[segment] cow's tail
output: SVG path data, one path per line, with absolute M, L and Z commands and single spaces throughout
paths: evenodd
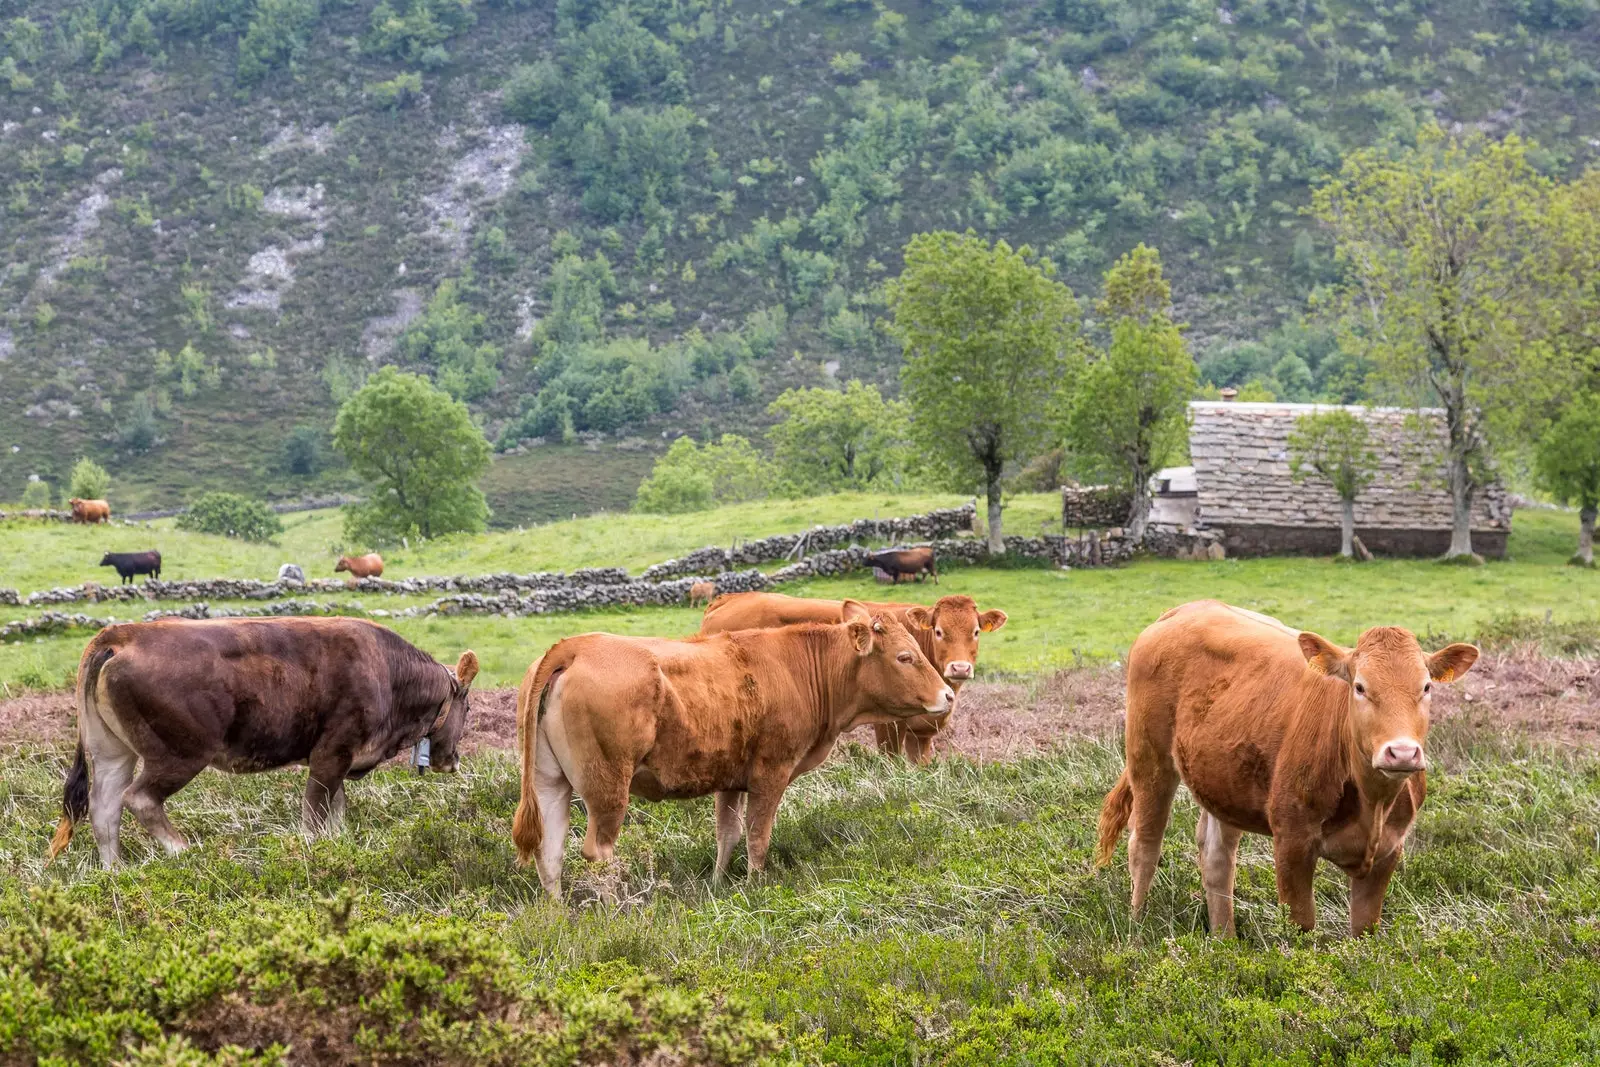
M 77 698 L 79 721 L 78 740 L 73 761 L 63 786 L 63 813 L 47 850 L 46 863 L 53 861 L 70 843 L 77 823 L 88 815 L 90 775 L 83 738 L 85 717 L 93 713 L 94 695 L 101 669 L 114 653 L 114 649 L 96 646 L 92 641 L 80 663 L 77 685 Z
M 1133 805 L 1133 791 L 1126 767 L 1105 799 L 1098 819 L 1098 840 L 1095 859 L 1096 867 L 1104 867 L 1110 863 L 1118 841 L 1130 819 Z
M 529 667 L 518 693 L 517 712 L 520 770 L 520 796 L 513 822 L 512 837 L 517 849 L 519 866 L 527 866 L 538 853 L 543 841 L 543 826 L 535 792 L 536 757 L 539 722 L 543 715 L 550 691 L 559 673 L 571 665 L 576 653 L 569 641 L 562 641 Z

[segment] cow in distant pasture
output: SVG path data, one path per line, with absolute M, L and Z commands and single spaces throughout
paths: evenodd
M 716 594 L 716 587 L 713 581 L 699 581 L 691 584 L 688 591 L 688 602 L 691 607 L 709 604 Z
M 468 713 L 468 689 L 479 668 L 474 652 L 464 652 L 453 671 L 381 626 L 355 618 L 289 618 L 273 619 L 169 620 L 108 626 L 86 645 L 76 681 L 80 740 L 63 791 L 63 814 L 47 854 L 53 860 L 70 842 L 76 823 L 88 815 L 104 866 L 111 867 L 120 859 L 119 827 L 124 806 L 171 853 L 187 846 L 166 817 L 163 803 L 208 766 L 232 773 L 253 773 L 304 761 L 310 766 L 302 812 L 308 833 L 335 827 L 345 808 L 344 781 L 361 777 L 408 746 L 427 740 L 434 769 L 455 770 Z
M 109 504 L 106 500 L 94 500 L 75 498 L 70 498 L 69 503 L 71 514 L 71 521 L 78 523 L 93 524 L 104 522 L 109 523 L 111 515 Z
M 286 582 L 303 585 L 306 581 L 304 571 L 299 565 L 292 563 L 286 563 L 280 566 L 277 577 L 278 582 Z
M 938 581 L 935 551 L 932 547 L 885 550 L 866 555 L 867 564 L 892 576 L 897 583 L 902 576 L 914 576 L 919 582 L 923 574 L 931 574 L 936 585 Z
M 376 553 L 369 553 L 364 555 L 355 557 L 346 556 L 339 559 L 334 568 L 335 573 L 347 572 L 357 579 L 382 576 L 384 563 L 380 555 Z
M 954 695 L 891 612 L 871 613 L 856 601 L 844 603 L 844 621 L 671 640 L 592 633 L 564 639 L 533 663 L 519 691 L 521 796 L 512 827 L 520 864 L 535 861 L 545 890 L 559 900 L 572 796 L 581 795 L 589 815 L 582 853 L 590 861 L 610 860 L 632 794 L 649 800 L 688 799 L 715 793 L 717 845 L 714 878 L 720 880 L 746 827 L 749 870 L 763 870 L 779 803 L 792 780 L 824 761 L 839 734 L 855 725 L 949 711 Z
M 1153 880 L 1176 789 L 1184 783 L 1202 810 L 1195 834 L 1211 932 L 1232 935 L 1238 845 L 1245 831 L 1272 837 L 1278 897 L 1295 923 L 1309 932 L 1317 921 L 1312 881 L 1319 857 L 1333 862 L 1349 877 L 1350 930 L 1359 935 L 1377 927 L 1389 882 L 1426 793 L 1425 742 L 1434 687 L 1462 677 L 1478 659 L 1478 648 L 1460 643 L 1426 654 L 1411 631 L 1390 626 L 1367 629 L 1350 650 L 1266 616 L 1215 601 L 1197 601 L 1168 611 L 1136 638 L 1127 660 L 1126 767 L 1101 808 L 1096 861 L 1107 865 L 1123 829 L 1132 821 L 1129 855 L 1133 914 L 1140 913 Z
M 115 568 L 121 579 L 120 584 L 129 584 L 136 575 L 146 575 L 159 579 L 162 566 L 161 554 L 155 550 L 141 552 L 122 553 L 110 552 L 104 554 L 99 566 Z

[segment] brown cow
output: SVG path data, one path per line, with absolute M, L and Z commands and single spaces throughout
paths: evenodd
M 931 573 L 934 583 L 938 585 L 938 577 L 935 552 L 931 546 L 917 548 L 884 550 L 867 554 L 865 562 L 874 568 L 890 575 L 897 584 L 901 576 L 913 576 L 920 582 L 923 573 Z
M 385 565 L 380 555 L 375 552 L 356 557 L 345 556 L 339 559 L 334 568 L 334 573 L 349 572 L 356 579 L 381 576 Z
M 103 630 L 86 646 L 78 672 L 79 744 L 64 788 L 63 815 L 48 853 L 51 860 L 70 843 L 76 822 L 89 815 L 103 864 L 118 862 L 120 813 L 125 805 L 170 853 L 187 845 L 167 819 L 163 802 L 208 766 L 234 773 L 263 771 L 302 761 L 310 766 L 302 813 L 308 832 L 333 827 L 343 818 L 345 779 L 357 779 L 407 746 L 427 739 L 434 768 L 453 771 L 468 711 L 468 688 L 479 667 L 474 653 L 465 651 L 453 672 L 387 629 L 356 618 L 288 618 L 274 619 L 174 620 L 116 625 Z
M 102 500 L 94 500 L 75 498 L 70 498 L 69 503 L 71 514 L 71 521 L 86 524 L 96 524 L 102 522 L 109 522 L 111 514 L 108 501 Z
M 1133 821 L 1129 855 L 1134 915 L 1141 911 L 1154 874 L 1175 791 L 1182 781 L 1202 808 L 1196 836 L 1211 930 L 1222 936 L 1234 932 L 1233 901 L 1238 842 L 1245 831 L 1272 836 L 1279 900 L 1305 931 L 1314 928 L 1313 876 L 1318 857 L 1332 861 L 1350 877 L 1350 930 L 1362 934 L 1378 925 L 1386 889 L 1426 792 L 1424 749 L 1433 685 L 1463 676 L 1478 658 L 1476 647 L 1457 643 L 1429 655 L 1407 629 L 1377 626 L 1362 633 L 1354 649 L 1343 649 L 1310 632 L 1295 631 L 1268 617 L 1214 601 L 1198 601 L 1169 611 L 1137 637 L 1127 661 L 1126 767 L 1100 813 L 1097 863 L 1107 864 L 1123 828 Z
M 686 799 L 716 793 L 717 856 L 713 876 L 720 881 L 741 834 L 742 794 L 748 794 L 748 861 L 751 872 L 762 871 L 779 802 L 790 781 L 825 760 L 840 732 L 861 724 L 911 715 L 947 713 L 954 696 L 894 616 L 848 602 L 845 623 L 749 631 L 679 641 L 592 633 L 561 640 L 533 665 L 519 692 L 521 795 L 512 830 L 522 865 L 536 857 L 541 884 L 559 900 L 571 798 L 575 790 L 585 801 L 589 819 L 582 854 L 591 861 L 610 860 L 631 794 L 651 800 Z
M 688 600 L 691 607 L 709 603 L 716 596 L 716 587 L 714 581 L 698 581 L 691 584 L 688 591 Z
M 869 610 L 894 612 L 916 641 L 924 654 L 956 693 L 974 675 L 980 633 L 993 632 L 1006 624 L 1007 614 L 997 609 L 979 612 L 972 597 L 944 596 L 929 609 L 929 626 L 919 626 L 907 614 L 916 604 L 866 602 Z M 741 629 L 764 628 L 804 622 L 839 622 L 843 601 L 792 597 L 773 593 L 749 592 L 731 594 L 718 598 L 705 613 L 700 631 L 702 635 Z M 875 725 L 874 730 L 879 747 L 885 752 L 902 753 L 911 761 L 923 765 L 931 758 L 933 738 L 953 719 L 948 715 L 935 718 L 926 716 Z

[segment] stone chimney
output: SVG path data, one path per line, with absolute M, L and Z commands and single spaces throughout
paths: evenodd
M 1233 402 L 1236 398 L 1239 392 L 1236 388 L 1229 386 L 1221 389 L 1219 394 L 1222 401 L 1227 402 Z

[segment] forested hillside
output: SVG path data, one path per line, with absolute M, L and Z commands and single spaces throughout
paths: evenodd
M 1427 119 L 1537 137 L 1542 168 L 1571 174 L 1600 149 L 1600 21 L 1594 0 L 1347 4 L 1320 0 L 1048 0 L 1044 2 L 659 0 L 0 0 L 0 498 L 16 498 L 31 473 L 59 485 L 80 454 L 109 467 L 123 504 L 178 504 L 203 487 L 287 496 L 350 484 L 326 440 L 336 406 L 379 364 L 424 370 L 469 405 L 505 452 L 486 485 L 499 522 L 626 504 L 666 435 L 752 427 L 781 389 L 835 377 L 894 383 L 898 356 L 881 329 L 882 289 L 913 232 L 970 228 L 1045 251 L 1081 295 L 1115 257 L 1140 240 L 1160 247 L 1203 379 L 1219 385 L 1256 379 L 1282 399 L 1353 395 L 1361 376 L 1303 316 L 1310 293 L 1335 270 L 1328 245 L 1301 212 L 1312 184 L 1354 146 L 1408 137 Z

